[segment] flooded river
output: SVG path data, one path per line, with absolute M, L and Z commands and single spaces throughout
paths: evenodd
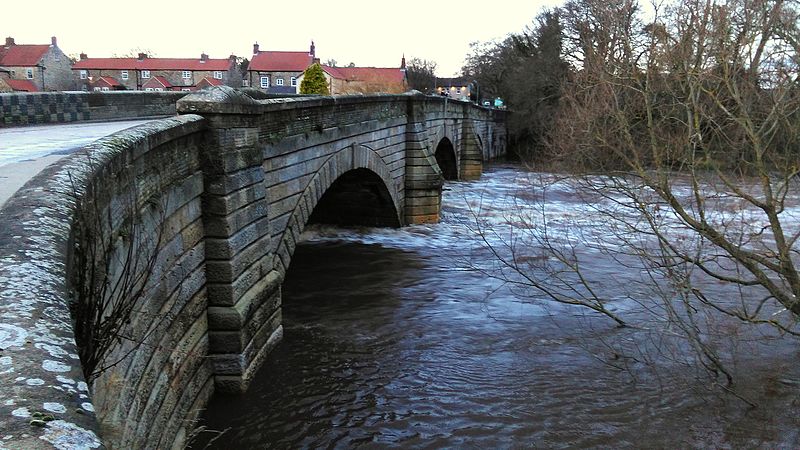
M 592 448 L 743 448 L 800 448 L 800 374 L 797 342 L 768 333 L 743 331 L 734 351 L 726 349 L 735 371 L 737 393 L 759 405 L 754 408 L 713 386 L 713 381 L 691 365 L 692 356 L 661 351 L 653 336 L 640 330 L 621 329 L 608 319 L 583 308 L 543 302 L 535 291 L 513 288 L 475 269 L 487 268 L 488 255 L 473 225 L 473 214 L 480 207 L 480 216 L 499 228 L 498 239 L 525 224 L 507 220 L 508 213 L 519 207 L 520 190 L 532 189 L 526 174 L 513 165 L 488 165 L 480 182 L 446 184 L 441 224 L 389 229 L 341 229 L 314 226 L 306 232 L 306 241 L 298 246 L 283 286 L 284 340 L 269 358 L 244 396 L 212 398 L 201 424 L 211 430 L 226 430 L 221 434 L 202 432 L 192 448 L 203 448 L 212 438 L 211 449 L 307 448 Z M 610 289 L 626 284 L 629 270 L 599 254 L 588 254 L 586 270 Z M 552 199 L 565 215 L 581 216 L 581 200 L 565 193 Z M 616 345 L 638 348 L 653 360 L 618 355 Z M 635 310 L 622 295 L 610 307 L 615 311 Z

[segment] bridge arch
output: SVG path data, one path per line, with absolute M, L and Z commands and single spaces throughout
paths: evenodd
M 456 180 L 459 178 L 458 163 L 458 155 L 452 142 L 449 138 L 443 136 L 436 147 L 434 155 L 437 163 L 445 180 Z
M 401 214 L 403 210 L 397 184 L 392 176 L 389 168 L 380 156 L 368 146 L 353 144 L 330 156 L 317 171 L 302 193 L 295 208 L 292 212 L 285 231 L 277 244 L 274 267 L 280 271 L 281 275 L 285 275 L 300 236 L 308 223 L 319 222 L 343 225 L 389 226 L 396 227 L 404 225 Z M 359 202 L 354 205 L 346 205 L 353 200 Z

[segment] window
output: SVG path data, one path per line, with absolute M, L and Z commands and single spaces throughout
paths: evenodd
M 276 79 L 276 85 L 278 86 L 282 86 L 284 85 L 284 81 L 283 78 L 280 78 Z
M 81 70 L 80 73 L 80 79 L 84 80 L 88 78 L 88 71 L 86 70 Z
M 152 90 L 154 89 L 149 87 L 144 89 L 146 90 L 144 91 L 150 92 L 154 91 Z
M 223 72 L 221 71 L 214 71 L 213 75 L 214 79 L 223 79 Z
M 181 91 L 187 92 L 191 92 L 191 89 L 189 88 L 182 88 Z
M 33 73 L 33 69 L 32 68 L 28 68 L 27 70 L 26 68 L 26 73 L 27 79 L 33 79 L 34 77 Z
M 109 91 L 109 87 L 102 87 L 102 91 Z
M 243 79 L 242 82 L 242 86 L 244 87 L 248 87 L 249 85 L 249 80 L 247 79 Z
M 128 80 L 129 76 L 129 75 L 127 70 L 123 70 L 122 72 L 121 70 L 121 79 L 124 80 Z
M 146 79 L 150 78 L 150 71 L 148 70 L 142 70 L 141 73 L 141 78 Z
M 102 90 L 101 89 L 100 87 L 94 87 L 93 90 L 94 91 L 98 92 Z
M 184 70 L 182 73 L 182 78 L 185 79 L 191 79 L 192 77 L 192 73 L 193 72 Z
M 260 87 L 264 89 L 270 88 L 269 87 L 269 77 L 263 76 L 261 77 L 260 78 Z
M 297 85 L 297 78 L 295 77 L 291 77 L 290 80 L 290 85 L 294 87 L 298 86 Z
M 158 88 L 158 87 L 153 90 L 157 91 L 163 91 L 163 88 Z

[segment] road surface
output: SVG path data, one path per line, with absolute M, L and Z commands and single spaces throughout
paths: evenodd
M 0 128 L 0 208 L 26 182 L 47 166 L 76 150 L 100 138 L 121 130 L 144 123 L 150 120 L 130 120 L 126 121 L 95 123 L 82 123 L 6 128 Z

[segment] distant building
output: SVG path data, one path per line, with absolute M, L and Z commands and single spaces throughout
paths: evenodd
M 9 92 L 14 91 L 7 82 L 10 78 L 10 70 L 0 67 L 0 92 Z
M 98 91 L 121 90 L 125 89 L 116 79 L 109 77 L 98 77 L 92 81 L 91 86 L 91 91 Z
M 14 38 L 6 37 L 4 46 L 0 46 L 0 65 L 6 75 L 5 84 L 15 91 L 26 91 L 30 92 L 71 90 L 76 89 L 71 70 L 71 61 L 58 46 L 56 37 L 52 37 L 49 45 L 16 44 Z
M 74 64 L 72 68 L 81 90 L 93 90 L 98 79 L 115 80 L 121 88 L 129 90 L 194 90 L 207 79 L 217 80 L 221 84 L 236 87 L 241 86 L 241 76 L 236 63 L 236 57 L 232 55 L 225 59 L 211 59 L 203 52 L 199 59 L 183 58 L 150 58 L 146 53 L 141 53 L 135 58 L 89 58 L 82 53 L 79 61 Z
M 323 65 L 322 67 L 331 95 L 379 93 L 401 93 L 408 90 L 404 57 L 399 68 L 351 67 L 334 67 Z M 302 75 L 298 81 L 298 87 L 302 80 Z
M 299 79 L 305 70 L 314 62 L 319 62 L 315 54 L 315 45 L 312 41 L 308 52 L 300 51 L 261 51 L 257 42 L 253 47 L 253 55 L 250 61 L 247 71 L 246 85 L 271 93 L 299 92 Z
M 436 90 L 439 95 L 447 96 L 453 99 L 466 101 L 470 101 L 470 83 L 465 77 L 459 77 L 455 78 L 436 78 Z

